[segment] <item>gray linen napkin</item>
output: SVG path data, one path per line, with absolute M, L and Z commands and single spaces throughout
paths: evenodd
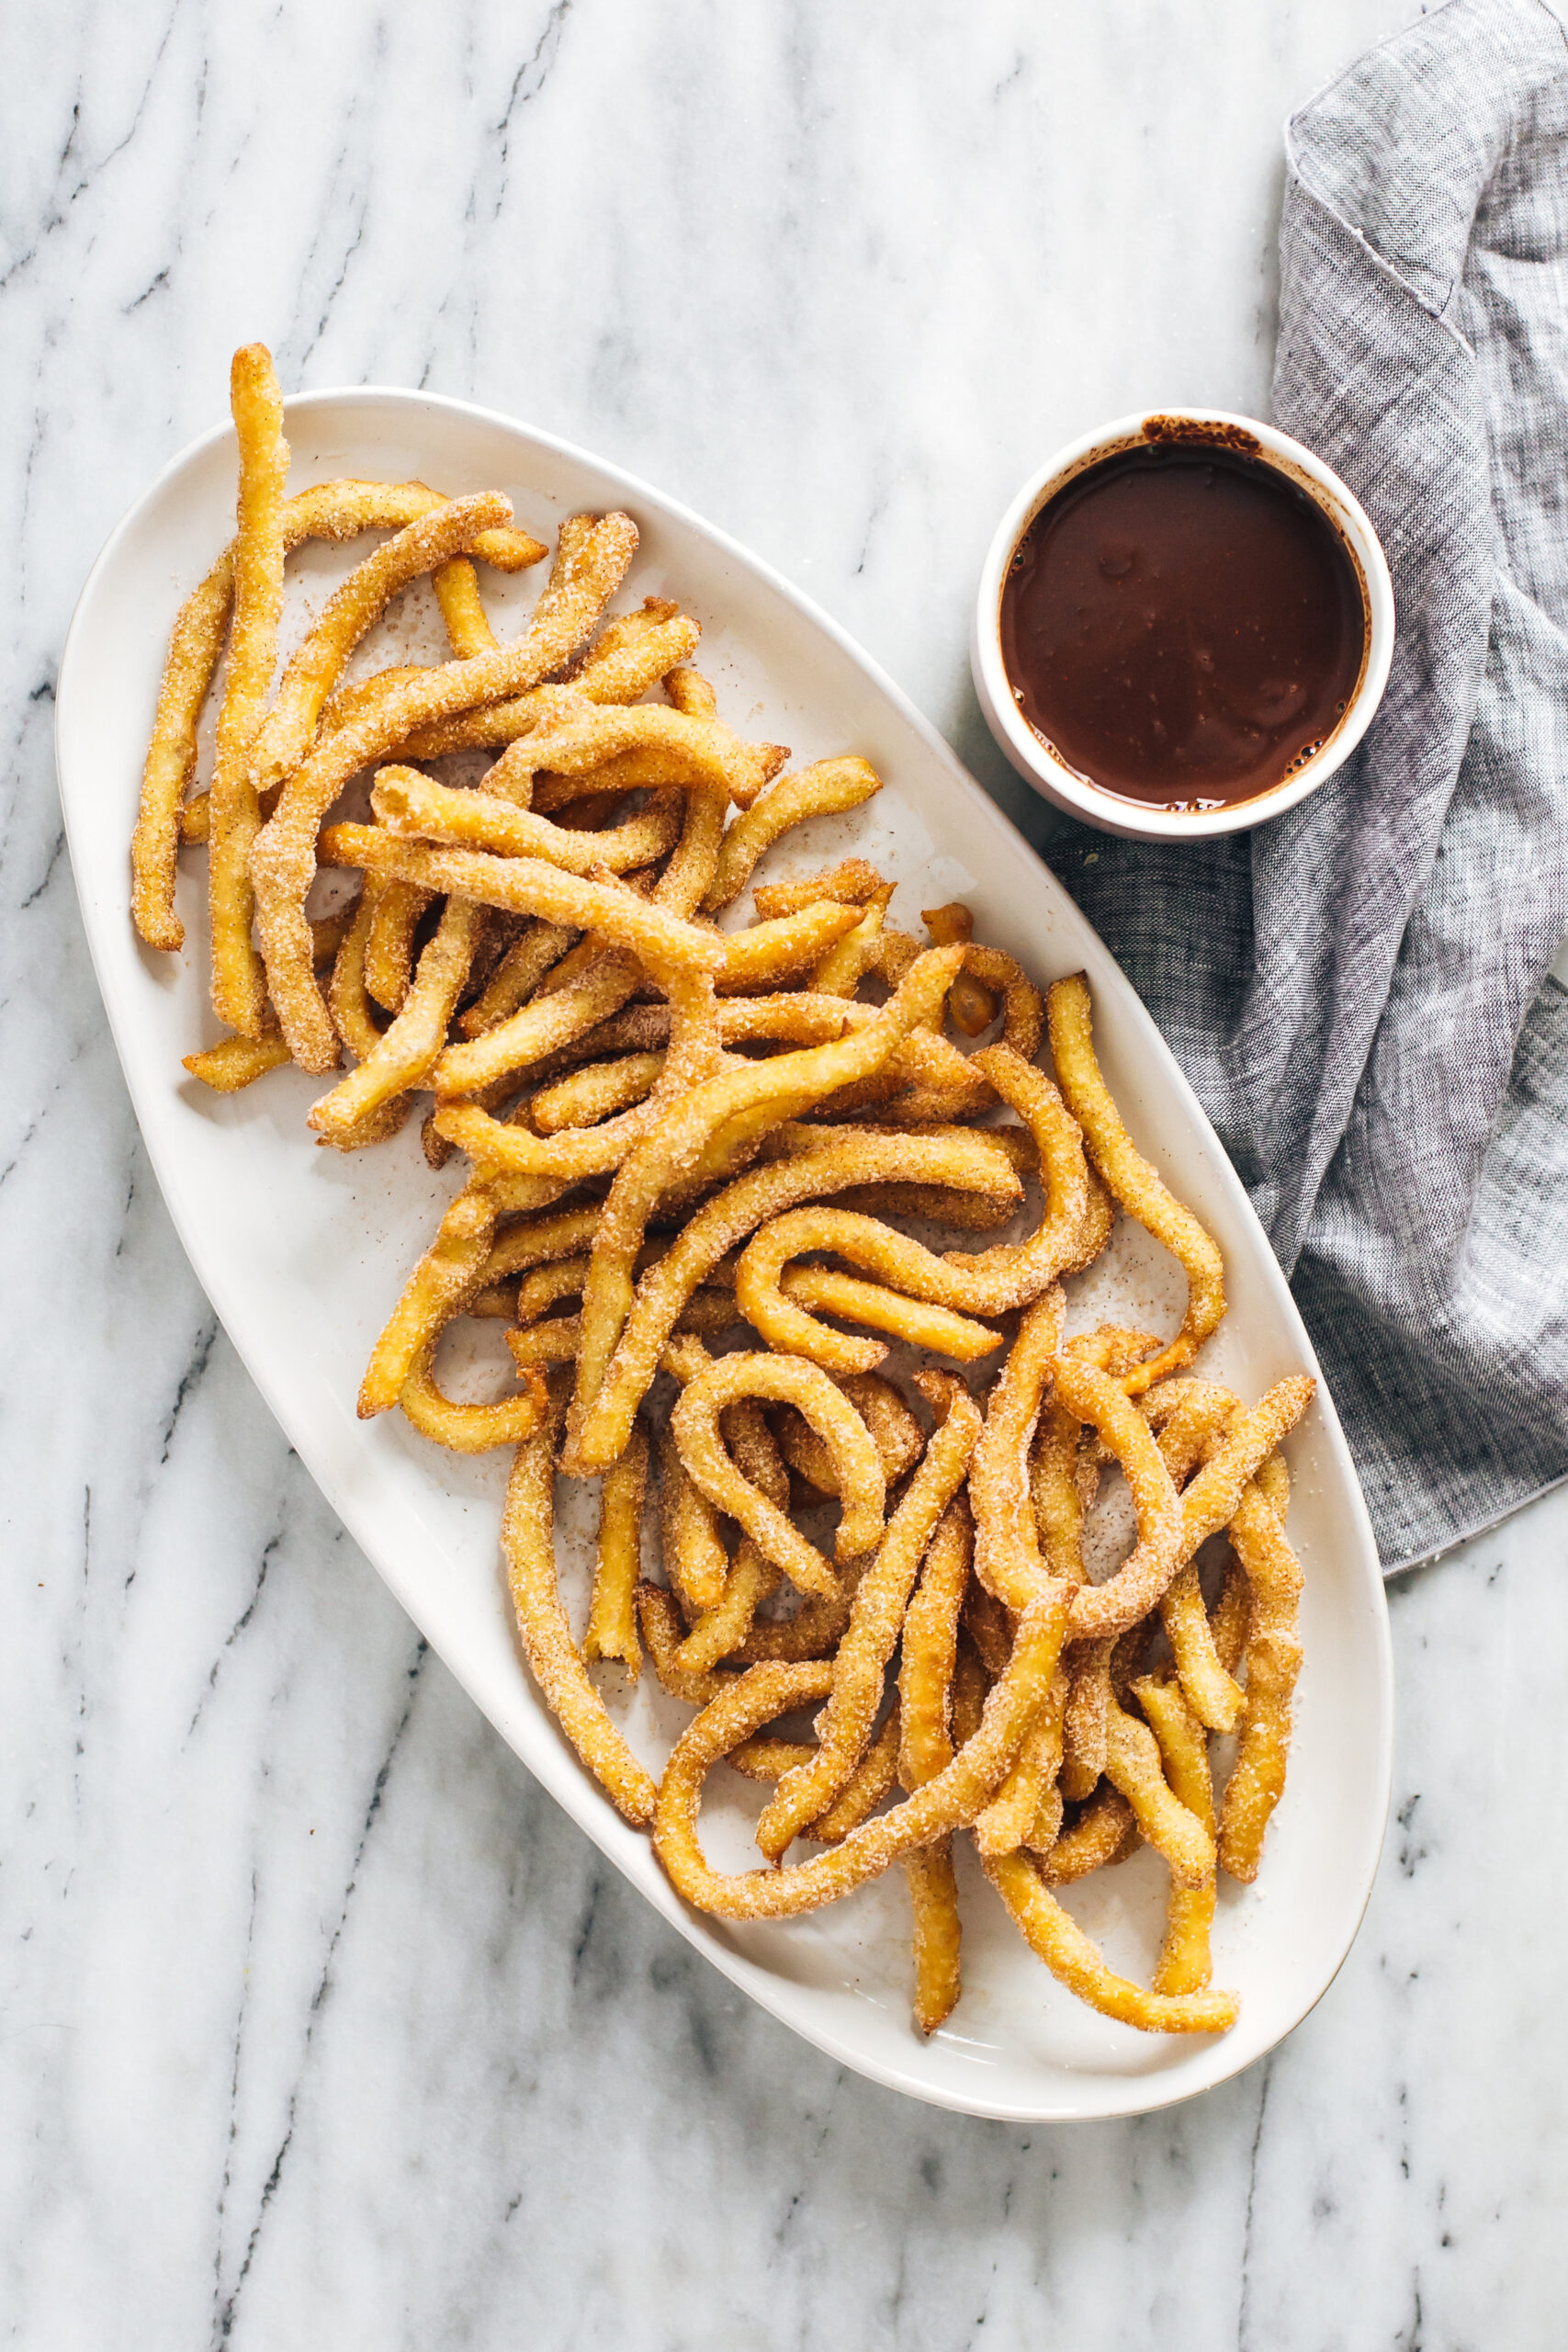
M 1560 17 L 1540 0 L 1456 0 L 1359 61 L 1289 124 L 1275 416 L 1345 477 L 1371 514 L 1392 567 L 1400 624 L 1388 695 L 1360 751 L 1296 810 L 1257 831 L 1190 848 L 1120 842 L 1077 829 L 1049 845 L 1051 861 L 1127 969 L 1176 1051 L 1239 1170 L 1292 1282 L 1347 1427 L 1388 1572 L 1461 1540 L 1568 1475 L 1568 993 L 1549 969 L 1568 930 L 1568 49 Z

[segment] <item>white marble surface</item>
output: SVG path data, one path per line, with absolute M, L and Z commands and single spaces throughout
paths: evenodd
M 0 1667 L 0 2325 L 29 2352 L 232 2346 L 744 2347 L 1179 2344 L 1184 2352 L 1553 2346 L 1562 2341 L 1568 2030 L 1560 1997 L 1568 1499 L 1554 1498 L 1393 1592 L 1401 1707 L 1394 1822 L 1368 1925 L 1338 1984 L 1276 2057 L 1208 2099 L 1141 2123 L 1031 2132 L 934 2114 L 844 2076 L 728 1990 L 604 1870 L 423 1650 L 288 1453 L 193 1283 L 141 1156 L 84 954 L 51 778 L 50 684 L 76 587 L 114 518 L 166 457 L 220 413 L 227 352 L 264 335 L 290 384 L 402 380 L 505 407 L 646 474 L 751 543 L 856 631 L 1016 808 L 973 707 L 963 650 L 970 586 L 997 511 L 1025 469 L 1069 432 L 1154 399 L 1258 406 L 1269 377 L 1280 119 L 1333 66 L 1415 12 L 1405 0 L 1104 0 L 1093 9 L 1016 0 L 736 8 L 677 0 L 529 0 L 509 8 L 64 4 L 8 14 L 6 137 L 0 144 L 0 510 L 13 560 L 3 635 L 8 736 L 0 883 L 0 1262 L 11 1336 L 0 1365 L 6 1578 Z

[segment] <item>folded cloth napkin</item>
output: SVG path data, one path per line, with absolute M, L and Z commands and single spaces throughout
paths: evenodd
M 1378 526 L 1393 573 L 1399 628 L 1387 696 L 1358 754 L 1302 806 L 1256 831 L 1188 847 L 1062 835 L 1046 853 L 1150 1005 L 1235 1162 L 1294 1288 L 1354 1450 L 1386 1571 L 1428 1557 L 1568 1476 L 1568 991 L 1550 972 L 1568 928 L 1568 47 L 1561 17 L 1540 0 L 1453 0 L 1352 66 L 1289 124 L 1275 415 L 1348 481 Z

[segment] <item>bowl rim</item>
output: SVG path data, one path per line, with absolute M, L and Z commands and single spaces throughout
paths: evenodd
M 1320 457 L 1271 424 L 1217 407 L 1156 403 L 1093 429 L 1057 448 L 1024 482 L 1003 514 L 987 549 L 977 589 L 970 662 L 976 695 L 993 737 L 1016 771 L 1049 801 L 1100 830 L 1133 839 L 1190 841 L 1249 830 L 1293 808 L 1336 773 L 1363 739 L 1387 684 L 1394 639 L 1395 612 L 1392 580 L 1378 534 L 1352 491 Z M 1292 774 L 1253 798 L 1210 811 L 1179 811 L 1145 806 L 1110 791 L 1075 770 L 1033 730 L 1018 708 L 1003 659 L 999 626 L 1002 584 L 1014 549 L 1040 510 L 1070 476 L 1123 447 L 1153 440 L 1148 424 L 1165 419 L 1246 433 L 1276 469 L 1300 478 L 1338 526 L 1360 575 L 1368 616 L 1367 644 L 1359 681 L 1346 713 L 1328 740 Z

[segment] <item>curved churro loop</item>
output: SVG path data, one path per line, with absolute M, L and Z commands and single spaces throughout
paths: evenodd
M 752 1667 L 695 1718 L 676 1744 L 659 1792 L 653 1831 L 655 1849 L 678 1893 L 701 1908 L 728 1918 L 788 1917 L 819 1907 L 877 1875 L 893 1861 L 971 1822 L 1007 1770 L 1043 1699 L 1057 1661 L 1066 1618 L 1065 1597 L 1055 1589 L 1034 1602 L 1021 1620 L 1009 1667 L 987 1696 L 980 1727 L 942 1770 L 896 1808 L 863 1824 L 828 1853 L 794 1870 L 758 1870 L 733 1875 L 714 1872 L 705 1862 L 696 1833 L 702 1785 L 714 1763 L 782 1712 L 826 1697 L 832 1670 L 816 1666 Z
M 539 1431 L 520 1443 L 508 1484 L 501 1534 L 514 1615 L 529 1667 L 566 1736 L 626 1819 L 637 1826 L 646 1826 L 654 1816 L 658 1792 L 612 1722 L 574 1645 L 558 1588 L 553 1533 L 554 1497 L 553 1442 L 559 1413 L 553 1406 Z
M 795 1837 L 828 1808 L 843 1790 L 865 1750 L 883 1694 L 885 1671 L 898 1640 L 911 1589 L 937 1525 L 963 1484 L 980 1424 L 980 1415 L 966 1393 L 955 1382 L 946 1395 L 946 1414 L 890 1521 L 875 1558 L 861 1578 L 835 1662 L 832 1692 L 816 1725 L 820 1745 L 812 1761 L 784 1779 L 756 1826 L 757 1846 L 768 1860 L 778 1861 Z
M 968 1485 L 976 1534 L 975 1572 L 983 1589 L 1017 1613 L 1048 1583 L 1034 1522 L 1028 1472 L 1029 1446 L 1061 1341 L 1064 1304 L 1060 1289 L 1054 1289 L 1025 1310 L 1013 1346 L 988 1398 L 984 1429 L 976 1445 Z
M 1145 1422 L 1116 1380 L 1066 1352 L 1054 1364 L 1055 1401 L 1092 1428 L 1122 1468 L 1137 1517 L 1138 1542 L 1118 1573 L 1100 1586 L 1079 1586 L 1074 1598 L 1071 1631 L 1073 1641 L 1100 1640 L 1124 1633 L 1156 1604 L 1182 1563 L 1186 1536 L 1181 1502 Z
M 831 1375 L 866 1424 L 882 1463 L 886 1484 L 891 1489 L 919 1460 L 924 1449 L 924 1432 L 896 1387 L 874 1373 Z M 790 1468 L 820 1495 L 837 1495 L 837 1472 L 826 1447 L 799 1416 L 786 1409 L 778 1415 L 776 1424 L 782 1453 Z
M 1055 983 L 1049 993 L 1048 1011 L 1052 1049 L 1063 1094 L 1081 1128 L 1097 1170 L 1124 1209 L 1176 1257 L 1189 1278 L 1189 1300 L 1180 1332 L 1160 1355 L 1125 1376 L 1127 1393 L 1136 1395 L 1190 1361 L 1223 1318 L 1225 1304 L 1223 1259 L 1215 1243 L 1190 1209 L 1178 1200 L 1134 1145 L 1100 1072 L 1092 1040 L 1092 1010 L 1087 982 L 1080 973 Z
M 716 1422 L 724 1407 L 745 1396 L 793 1404 L 833 1453 L 845 1501 L 835 1545 L 840 1562 L 872 1550 L 882 1535 L 886 1493 L 881 1463 L 863 1420 L 824 1373 L 795 1359 L 740 1353 L 714 1362 L 687 1385 L 672 1411 L 671 1424 L 687 1474 L 716 1507 L 737 1520 L 761 1550 L 804 1591 L 829 1594 L 837 1589 L 837 1577 L 819 1552 L 793 1526 L 785 1512 L 761 1494 L 733 1463 L 720 1437 Z
M 436 1382 L 432 1366 L 440 1333 L 424 1342 L 416 1355 L 397 1400 L 405 1417 L 421 1435 L 449 1451 L 476 1455 L 506 1445 L 514 1445 L 534 1433 L 546 1419 L 548 1403 L 543 1374 L 531 1368 L 519 1368 L 525 1385 L 523 1395 L 485 1403 L 463 1403 L 447 1396 Z
M 948 1015 L 960 1033 L 972 1038 L 979 1036 L 991 1023 L 999 1009 L 998 999 L 979 981 L 965 971 L 955 983 L 948 1001 Z M 963 901 L 953 901 L 936 909 L 923 910 L 921 917 L 934 944 L 944 944 L 958 942 L 967 945 L 973 939 L 974 920 L 971 909 Z
M 781 1290 L 792 1304 L 884 1330 L 904 1342 L 959 1362 L 972 1362 L 995 1351 L 1002 1343 L 1001 1334 L 968 1317 L 908 1296 L 882 1285 L 865 1283 L 829 1268 L 792 1266 L 781 1277 Z M 836 1360 L 826 1368 L 844 1371 L 871 1370 L 886 1353 L 880 1344 L 844 1339 L 831 1351 Z M 816 1342 L 810 1350 L 800 1349 L 820 1363 L 827 1359 Z
M 494 1201 L 485 1191 L 472 1187 L 458 1194 L 446 1211 L 433 1243 L 417 1264 L 375 1347 L 361 1386 L 357 1408 L 360 1419 L 372 1417 L 397 1403 L 421 1351 L 460 1309 L 463 1299 L 485 1281 L 497 1214 Z
M 1022 1855 L 1011 1854 L 986 1863 L 987 1871 L 1027 1941 L 1059 1983 L 1101 2014 L 1150 2032 L 1224 2032 L 1236 2021 L 1240 2006 L 1235 1995 L 1217 1991 L 1175 1995 L 1148 1991 L 1111 1971 L 1071 1916 L 1053 1896 L 1032 1862 Z
M 747 1317 L 775 1349 L 807 1355 L 832 1370 L 870 1370 L 886 1351 L 831 1331 L 806 1309 L 816 1305 L 965 1362 L 993 1351 L 1000 1338 L 957 1307 L 976 1303 L 957 1252 L 938 1258 L 913 1239 L 877 1219 L 840 1208 L 814 1205 L 784 1215 L 761 1229 L 743 1253 L 737 1274 L 737 1298 Z M 859 1283 L 826 1269 L 793 1267 L 791 1261 L 809 1251 L 829 1251 L 880 1277 L 886 1288 Z M 926 1306 L 937 1309 L 939 1320 L 921 1313 Z
M 739 897 L 759 860 L 786 831 L 815 816 L 842 812 L 862 805 L 882 788 L 882 780 L 865 760 L 853 756 L 818 762 L 795 774 L 779 777 L 761 790 L 729 830 L 722 846 L 713 883 L 704 902 L 707 912 L 717 912 Z

